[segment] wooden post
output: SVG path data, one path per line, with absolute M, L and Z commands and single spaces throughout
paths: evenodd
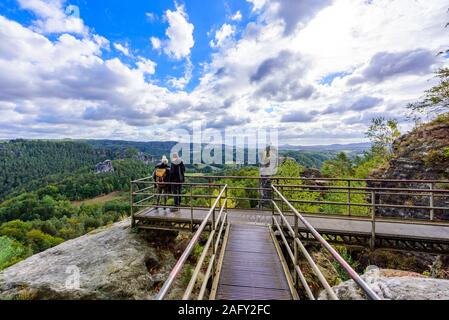
M 433 221 L 434 219 L 434 208 L 433 210 L 434 204 L 434 194 L 433 190 L 434 188 L 434 184 L 432 183 L 430 183 L 430 208 L 431 206 L 430 213 L 430 220 Z
M 370 246 L 371 250 L 374 250 L 375 248 L 375 237 L 376 229 L 375 231 L 376 215 L 376 206 L 375 195 L 375 191 L 372 191 L 371 195 L 372 209 L 372 224 L 371 237 L 371 241 Z

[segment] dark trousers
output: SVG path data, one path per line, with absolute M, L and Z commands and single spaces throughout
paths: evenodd
M 178 207 L 181 203 L 181 197 L 177 195 L 181 195 L 182 191 L 182 185 L 180 184 L 176 184 L 172 186 L 172 192 L 175 196 L 174 197 L 174 205 Z
M 157 186 L 157 195 L 158 193 L 157 200 L 157 206 L 159 206 L 161 198 L 162 198 L 163 202 L 165 207 L 167 203 L 167 195 L 164 195 L 168 193 L 167 191 L 167 187 L 165 186 Z

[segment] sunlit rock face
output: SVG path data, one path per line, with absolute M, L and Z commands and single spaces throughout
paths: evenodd
M 154 288 L 164 280 L 175 261 L 173 255 L 167 254 L 165 258 L 162 251 L 156 251 L 149 241 L 145 233 L 136 233 L 131 230 L 129 219 L 113 225 L 64 243 L 58 246 L 33 256 L 5 270 L 0 273 L 0 299 L 65 299 L 99 299 L 104 300 L 115 299 L 152 299 L 156 293 Z M 156 273 L 151 273 L 151 269 L 157 269 Z
M 361 277 L 379 297 L 384 300 L 445 300 L 449 299 L 449 280 L 444 280 L 428 278 L 409 272 L 390 270 L 382 270 L 374 266 L 368 268 L 368 271 Z M 353 280 L 341 283 L 333 288 L 340 300 L 364 300 L 368 299 L 366 295 Z M 325 300 L 329 299 L 328 295 L 324 290 L 319 296 L 318 300 Z
M 387 166 L 376 171 L 372 174 L 371 178 L 384 179 L 415 180 L 449 180 L 449 117 L 447 116 L 438 119 L 428 124 L 420 126 L 408 134 L 403 135 L 395 141 L 392 147 L 393 155 Z M 376 203 L 423 206 L 429 206 L 431 199 L 427 196 L 420 197 L 402 196 L 395 195 L 391 196 L 385 195 L 380 198 L 376 197 Z M 378 208 L 376 212 L 377 216 L 387 216 L 428 219 L 430 214 L 429 210 L 386 208 Z M 377 187 L 384 187 L 429 189 L 431 184 L 413 183 L 390 183 L 386 182 L 378 183 L 372 182 L 368 186 Z M 434 214 L 436 219 L 449 220 L 449 201 L 449 197 L 435 197 L 434 204 L 437 207 L 447 207 L 448 210 L 435 210 Z M 436 184 L 432 185 L 434 189 L 449 189 L 449 184 Z

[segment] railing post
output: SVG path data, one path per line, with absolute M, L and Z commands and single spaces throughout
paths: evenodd
M 271 184 L 271 197 L 272 203 L 271 201 L 272 212 L 271 227 L 274 231 L 274 225 L 275 225 L 274 221 L 275 217 L 275 209 L 274 204 L 275 200 L 273 187 Z
M 212 183 L 211 180 L 212 182 L 211 178 L 208 178 L 208 187 L 209 203 L 209 207 L 212 207 L 212 199 L 211 184 Z
M 430 213 L 430 220 L 433 221 L 434 219 L 434 208 L 433 210 L 434 204 L 434 193 L 433 191 L 434 187 L 434 183 L 430 183 L 430 208 L 431 206 Z
M 298 278 L 298 274 L 296 271 L 296 267 L 298 264 L 299 263 L 298 258 L 298 245 L 296 241 L 297 237 L 299 240 L 299 231 L 298 218 L 296 214 L 294 216 L 294 235 L 293 239 L 294 249 L 294 258 L 293 273 L 294 275 L 293 280 L 294 284 L 298 290 L 299 284 Z
M 193 233 L 194 229 L 194 218 L 193 201 L 193 186 L 194 185 L 190 184 L 190 199 L 191 215 L 191 230 Z
M 216 226 L 215 228 L 216 223 L 215 208 L 213 210 L 212 217 L 212 221 L 211 232 L 214 232 L 214 234 L 212 238 L 212 254 L 211 258 L 213 258 L 216 253 L 215 249 L 216 243 L 216 241 L 219 241 L 219 239 L 215 240 L 216 232 Z M 215 258 L 212 264 L 212 270 L 215 270 L 213 271 L 211 276 L 212 278 L 212 282 L 214 281 L 216 268 L 216 260 Z
M 135 222 L 133 206 L 133 183 L 130 178 L 130 205 L 131 223 L 131 228 L 134 228 L 135 226 Z
M 284 203 L 282 200 L 281 205 L 281 212 L 284 212 Z M 285 187 L 281 187 L 281 191 L 282 195 L 284 195 L 285 197 L 284 188 Z M 281 227 L 284 228 L 284 221 L 285 220 L 281 219 Z
M 375 191 L 372 191 L 371 194 L 372 210 L 371 215 L 372 213 L 371 232 L 371 239 L 370 246 L 371 250 L 374 250 L 375 248 L 375 236 L 376 232 L 375 228 L 376 218 L 376 208 Z
M 225 211 L 227 214 L 228 210 L 228 188 L 226 188 L 225 191 Z
M 349 180 L 347 181 L 348 185 L 348 215 L 351 216 L 351 188 L 350 190 L 351 186 L 351 180 Z

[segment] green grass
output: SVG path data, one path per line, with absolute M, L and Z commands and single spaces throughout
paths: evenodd
M 84 205 L 93 205 L 98 204 L 102 205 L 106 203 L 107 202 L 117 200 L 123 200 L 127 199 L 128 195 L 126 192 L 121 192 L 117 191 L 109 194 L 81 201 L 73 201 L 72 204 L 79 207 L 79 206 Z

